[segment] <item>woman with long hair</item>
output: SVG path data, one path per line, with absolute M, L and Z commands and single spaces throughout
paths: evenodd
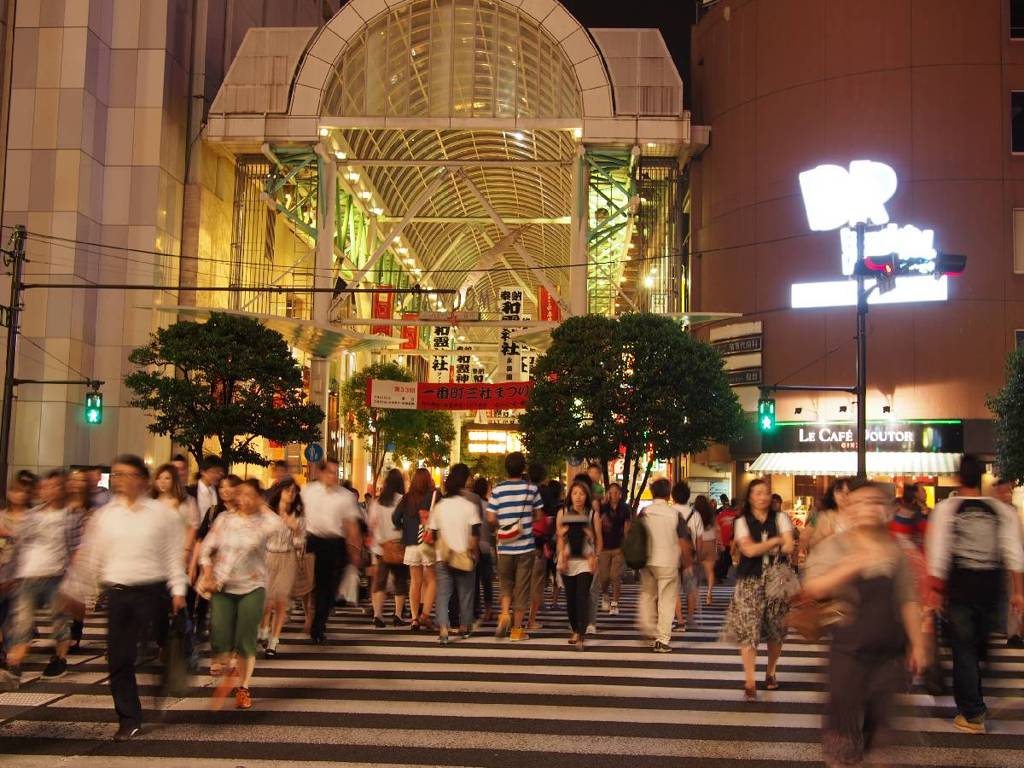
M 373 611 L 373 624 L 377 629 L 388 626 L 382 617 L 389 575 L 393 577 L 395 606 L 392 621 L 393 626 L 405 626 L 409 623 L 402 617 L 409 585 L 409 566 L 405 565 L 402 544 L 403 529 L 395 524 L 393 518 L 395 511 L 405 492 L 405 479 L 400 469 L 392 468 L 386 476 L 380 495 L 369 502 L 368 523 L 373 542 L 371 548 L 377 566 L 373 581 L 371 600 Z M 404 561 L 397 561 L 400 553 Z
M 196 532 L 196 545 L 192 550 L 188 573 L 190 582 L 194 585 L 199 581 L 199 561 L 201 545 L 218 516 L 234 508 L 236 490 L 243 480 L 235 474 L 228 474 L 220 482 L 217 488 L 217 503 L 207 511 Z M 197 637 L 203 639 L 206 634 L 204 630 L 209 609 L 209 601 L 197 593 L 194 615 L 194 624 Z M 211 663 L 210 674 L 217 677 L 220 673 L 219 664 L 215 658 Z
M 495 531 L 488 521 L 485 512 L 490 490 L 490 483 L 486 477 L 477 476 L 472 483 L 471 491 L 480 507 L 481 519 L 481 532 L 479 538 L 479 558 L 476 571 L 476 587 L 474 599 L 474 615 L 483 623 L 491 622 L 493 615 L 494 593 L 493 587 L 494 575 Z
M 710 606 L 713 600 L 713 590 L 715 583 L 715 567 L 718 557 L 718 544 L 720 537 L 715 517 L 715 511 L 706 495 L 698 495 L 694 501 L 693 507 L 701 519 L 703 526 L 703 532 L 699 546 L 698 556 L 705 575 L 707 590 L 705 605 Z
M 235 689 L 237 709 L 250 709 L 252 704 L 249 686 L 255 666 L 258 631 L 266 595 L 267 579 L 267 542 L 271 537 L 291 533 L 281 518 L 265 507 L 262 490 L 258 481 L 249 478 L 234 489 L 233 508 L 217 517 L 203 542 L 200 558 L 202 573 L 199 589 L 211 595 L 211 645 L 222 672 L 220 682 L 214 693 L 213 704 L 216 709 L 230 690 Z
M 756 479 L 748 486 L 741 514 L 735 522 L 735 538 L 740 555 L 733 598 L 728 608 L 723 638 L 739 645 L 745 676 L 744 696 L 747 701 L 756 701 L 755 675 L 757 648 L 761 642 L 767 642 L 768 658 L 765 685 L 766 690 L 777 690 L 776 668 L 785 635 L 784 618 L 788 610 L 788 602 L 770 597 L 766 589 L 770 569 L 793 552 L 792 524 L 784 513 L 771 514 L 771 492 L 765 480 Z
M 266 599 L 258 635 L 258 642 L 264 645 L 267 658 L 276 657 L 281 632 L 289 614 L 289 604 L 305 549 L 306 532 L 301 495 L 295 481 L 290 477 L 274 484 L 267 498 L 267 507 L 279 517 L 286 527 L 271 534 L 267 540 L 267 566 Z
M 590 591 L 601 545 L 601 527 L 594 524 L 595 516 L 590 485 L 575 480 L 571 487 L 564 507 L 556 517 L 558 568 L 562 575 L 565 587 L 567 612 L 572 633 L 569 642 L 581 652 L 584 648 L 584 635 L 588 626 L 592 621 L 590 614 Z
M 194 499 L 189 495 L 181 481 L 177 467 L 172 463 L 165 463 L 155 471 L 150 496 L 159 501 L 174 512 L 181 519 L 185 532 L 185 545 L 183 555 L 187 566 L 189 562 L 200 523 L 198 507 Z
M 411 629 L 418 632 L 421 627 L 430 631 L 434 627 L 429 617 L 433 609 L 436 595 L 436 577 L 433 566 L 436 561 L 434 542 L 427 526 L 430 511 L 436 498 L 435 484 L 429 470 L 420 468 L 415 471 L 408 490 L 396 507 L 393 516 L 394 526 L 402 529 L 402 543 L 406 546 L 403 563 L 410 568 L 410 585 L 409 590 L 410 612 L 413 618 Z

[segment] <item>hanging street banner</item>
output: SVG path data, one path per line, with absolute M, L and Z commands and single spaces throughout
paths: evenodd
M 503 322 L 508 321 L 508 325 L 501 328 L 500 338 L 502 361 L 499 372 L 506 382 L 528 381 L 537 355 L 531 348 L 512 339 L 512 335 L 522 327 L 516 324 L 531 319 L 530 315 L 523 313 L 524 292 L 520 288 L 511 286 L 499 289 L 500 318 Z
M 393 318 L 395 303 L 395 293 L 391 292 L 375 291 L 372 295 L 371 315 L 373 319 L 382 320 L 390 320 Z M 383 326 L 373 326 L 371 332 L 373 335 L 392 336 L 392 326 L 387 325 Z
M 400 349 L 404 351 L 416 351 L 419 347 L 419 327 L 415 325 L 402 326 L 401 337 L 403 341 Z M 408 313 L 403 313 L 403 320 L 417 319 L 417 313 Z
M 540 286 L 538 290 L 538 313 L 541 321 L 547 321 L 560 322 L 562 318 L 561 315 L 561 310 L 556 297 L 552 296 L 545 287 Z
M 525 408 L 528 399 L 533 387 L 532 382 L 519 382 L 492 384 L 439 384 L 428 382 L 399 382 L 384 380 L 369 380 L 367 388 L 367 403 L 369 407 L 394 409 L 500 411 L 504 412 Z
M 431 357 L 429 378 L 432 383 L 450 383 L 452 374 L 451 369 L 451 353 L 453 349 L 451 327 L 446 325 L 439 325 L 431 327 L 431 342 L 430 346 L 434 353 Z

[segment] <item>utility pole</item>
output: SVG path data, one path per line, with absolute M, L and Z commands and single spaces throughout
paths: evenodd
M 25 258 L 25 226 L 17 225 L 12 235 L 12 250 L 3 252 L 4 263 L 11 268 L 10 302 L 4 313 L 8 330 L 6 348 L 5 372 L 3 386 L 2 418 L 0 416 L 0 494 L 6 499 L 9 465 L 9 453 L 15 383 L 15 369 L 21 305 L 22 281 Z

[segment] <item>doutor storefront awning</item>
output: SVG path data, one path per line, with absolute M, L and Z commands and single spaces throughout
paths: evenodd
M 796 452 L 762 453 L 749 467 L 749 471 L 768 474 L 831 475 L 855 475 L 857 466 L 856 452 Z M 922 452 L 867 452 L 867 471 L 869 475 L 898 475 L 931 476 L 956 474 L 962 454 L 956 453 Z

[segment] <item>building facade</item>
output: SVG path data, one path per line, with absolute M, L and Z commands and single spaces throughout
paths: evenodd
M 854 309 L 791 309 L 791 285 L 841 279 L 838 232 L 810 232 L 797 175 L 824 163 L 846 167 L 854 160 L 872 160 L 891 165 L 900 181 L 887 206 L 892 221 L 933 230 L 939 251 L 968 255 L 967 272 L 948 281 L 948 301 L 872 306 L 868 318 L 868 419 L 883 425 L 955 420 L 962 422 L 962 441 L 947 438 L 951 454 L 969 450 L 992 456 L 994 447 L 986 398 L 1003 384 L 1003 363 L 1024 324 L 1024 170 L 1022 109 L 1015 92 L 1024 87 L 1024 42 L 1020 41 L 1022 4 L 1000 0 L 868 0 L 856 3 L 809 0 L 724 0 L 707 5 L 693 33 L 692 68 L 695 119 L 711 127 L 711 142 L 692 169 L 692 301 L 694 309 L 744 312 L 743 325 L 715 324 L 713 339 L 760 335 L 754 368 L 760 369 L 760 383 L 847 386 L 855 382 Z M 855 409 L 851 395 L 779 392 L 775 397 L 779 422 L 848 423 Z M 778 484 L 792 497 L 829 464 L 806 460 L 780 461 L 790 476 Z M 880 468 L 885 477 L 922 476 L 941 487 L 940 466 Z M 733 450 L 738 475 L 764 455 L 754 436 Z M 741 388 L 747 410 L 754 410 L 758 389 Z M 739 370 L 752 363 L 741 355 L 728 365 Z

